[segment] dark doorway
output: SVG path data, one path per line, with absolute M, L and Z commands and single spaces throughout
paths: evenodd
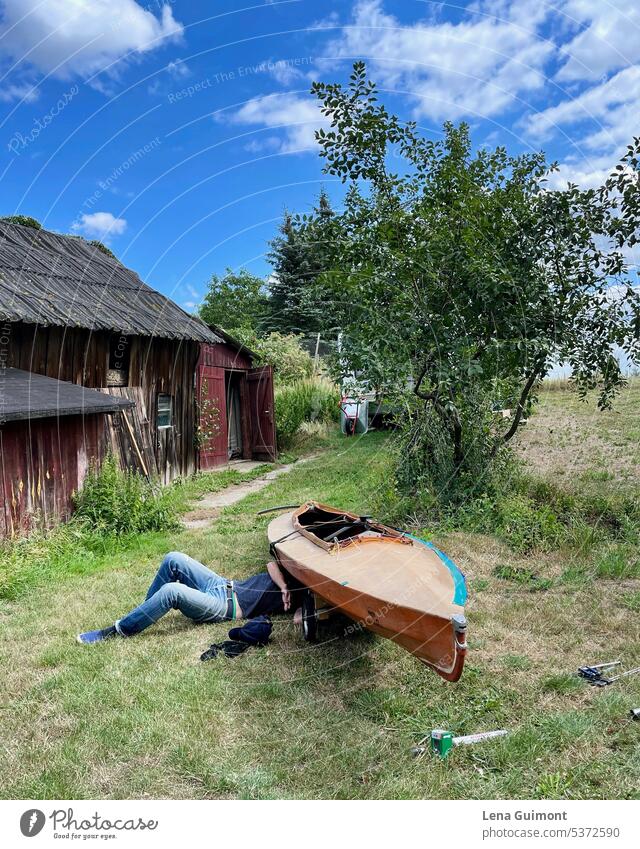
M 228 459 L 238 459 L 243 457 L 242 416 L 241 389 L 241 380 L 242 376 L 239 372 L 227 371 L 225 377 L 225 383 L 227 415 L 227 436 Z

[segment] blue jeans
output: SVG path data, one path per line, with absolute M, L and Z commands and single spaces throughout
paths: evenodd
M 145 601 L 114 624 L 117 630 L 122 636 L 133 636 L 156 622 L 171 609 L 177 609 L 196 623 L 217 622 L 227 619 L 227 600 L 226 579 L 221 577 L 197 561 L 180 552 L 170 552 L 165 557 L 147 593 Z

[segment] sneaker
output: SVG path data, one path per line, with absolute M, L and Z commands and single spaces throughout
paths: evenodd
M 104 629 L 100 629 L 86 632 L 77 635 L 76 640 L 82 644 L 92 644 L 97 643 L 115 636 L 118 634 L 115 626 L 110 626 Z

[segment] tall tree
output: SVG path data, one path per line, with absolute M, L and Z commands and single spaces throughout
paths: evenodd
M 339 367 L 362 372 L 375 384 L 400 394 L 407 410 L 403 475 L 408 486 L 432 486 L 445 501 L 462 496 L 470 482 L 478 485 L 494 459 L 514 436 L 535 398 L 536 386 L 558 360 L 569 363 L 580 392 L 598 386 L 600 407 L 606 407 L 625 380 L 613 352 L 618 345 L 632 362 L 640 360 L 640 298 L 625 268 L 624 249 L 637 237 L 640 208 L 638 157 L 640 142 L 637 138 L 613 176 L 600 190 L 583 190 L 574 185 L 552 192 L 545 183 L 550 167 L 541 153 L 510 156 L 503 147 L 473 151 L 467 126 L 446 124 L 440 141 L 421 138 L 414 123 L 403 124 L 378 103 L 375 85 L 367 79 L 364 63 L 356 63 L 349 85 L 312 85 L 332 128 L 316 132 L 327 171 L 349 185 L 344 211 L 321 226 L 332 258 L 320 292 L 325 320 L 344 331 Z M 513 411 L 508 422 L 490 415 L 491 402 L 499 395 Z M 391 169 L 390 146 L 401 156 L 400 172 Z
M 270 311 L 268 296 L 264 280 L 243 269 L 236 273 L 228 268 L 222 277 L 214 274 L 211 279 L 208 290 L 199 309 L 199 315 L 207 323 L 216 325 L 243 340 L 264 330 L 267 323 Z
M 323 189 L 311 216 L 295 216 L 285 212 L 278 236 L 272 241 L 269 256 L 274 272 L 270 285 L 271 324 L 273 329 L 283 333 L 307 334 L 316 332 L 318 328 L 318 318 L 308 295 L 319 275 L 326 268 L 326 254 L 322 240 L 323 229 L 312 225 L 316 220 L 324 225 L 334 216 L 328 196 Z

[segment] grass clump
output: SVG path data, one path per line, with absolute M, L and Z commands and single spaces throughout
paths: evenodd
M 536 550 L 547 550 L 557 547 L 562 541 L 565 535 L 565 531 L 558 517 L 549 506 L 538 504 L 532 499 L 522 494 L 516 494 L 504 498 L 497 504 L 497 527 L 499 535 L 503 537 L 515 551 L 524 553 Z
M 576 674 L 564 673 L 549 676 L 543 680 L 542 685 L 543 692 L 562 694 L 570 694 L 582 689 L 584 683 Z
M 612 577 L 631 577 L 638 573 L 634 567 L 631 571 L 621 563 L 624 557 L 630 557 L 640 538 L 640 506 L 632 494 L 624 492 L 569 492 L 552 482 L 523 473 L 516 464 L 509 468 L 509 476 L 499 476 L 489 492 L 478 498 L 469 500 L 454 516 L 444 519 L 450 528 L 497 535 L 517 553 L 546 552 L 564 547 L 586 555 L 613 544 L 621 546 L 617 554 L 609 553 L 599 573 L 610 573 Z
M 509 564 L 499 564 L 495 566 L 493 572 L 496 577 L 516 583 L 531 591 L 540 591 L 549 589 L 552 585 L 552 580 L 540 578 L 533 570 L 525 567 L 515 567 Z
M 640 577 L 640 560 L 637 553 L 630 546 L 624 545 L 617 545 L 604 552 L 598 560 L 596 564 L 596 574 L 599 578 L 610 579 L 622 579 Z
M 624 594 L 621 598 L 621 602 L 623 606 L 632 611 L 640 613 L 640 591 L 635 591 Z
M 169 492 L 131 470 L 122 470 L 113 455 L 108 455 L 100 467 L 92 466 L 87 475 L 82 490 L 73 497 L 76 509 L 75 520 L 84 524 L 94 533 L 119 535 L 176 529 L 178 522 L 173 511 Z

